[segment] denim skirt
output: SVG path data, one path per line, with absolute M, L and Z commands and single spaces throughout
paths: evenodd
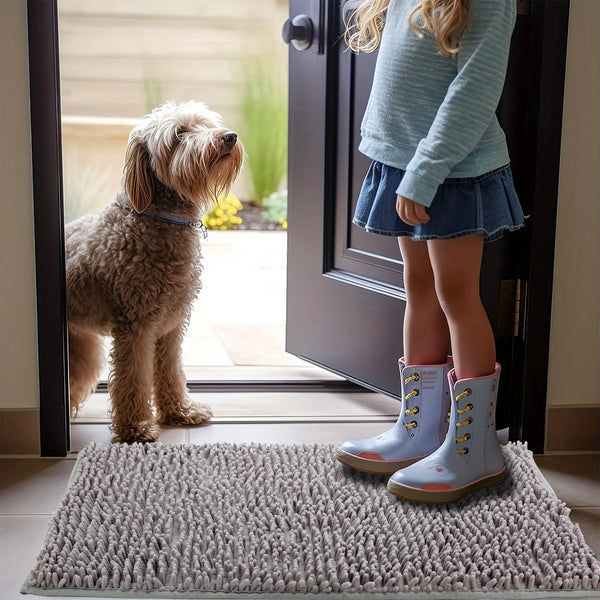
M 374 161 L 371 165 L 364 181 L 355 210 L 353 223 L 372 233 L 390 236 L 409 236 L 416 241 L 435 239 L 448 239 L 473 234 L 483 234 L 485 244 L 501 238 L 504 230 L 513 231 L 524 227 L 525 218 L 515 189 L 510 164 L 478 176 L 467 178 L 447 178 L 438 188 L 432 203 L 426 210 L 431 219 L 426 223 L 412 226 L 402 222 L 396 211 L 396 191 L 406 171 Z

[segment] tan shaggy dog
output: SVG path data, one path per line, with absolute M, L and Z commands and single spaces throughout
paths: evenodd
M 177 105 L 171 101 L 157 108 L 132 130 L 127 149 L 122 188 L 102 212 L 77 219 L 66 226 L 66 260 L 69 351 L 70 405 L 73 416 L 95 387 L 103 364 L 102 336 L 112 335 L 111 370 L 109 380 L 113 441 L 128 442 L 148 442 L 157 440 L 160 425 L 196 425 L 208 421 L 212 415 L 209 407 L 192 403 L 187 395 L 186 380 L 181 361 L 181 346 L 193 303 L 201 286 L 200 219 L 220 196 L 228 191 L 241 169 L 244 153 L 236 134 L 223 127 L 220 116 L 201 102 L 192 101 Z

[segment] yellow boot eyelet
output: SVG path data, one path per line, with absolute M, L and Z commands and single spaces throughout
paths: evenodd
M 418 381 L 419 379 L 419 375 L 416 373 L 414 373 L 403 381 L 405 382 L 403 383 L 408 384 L 411 380 Z
M 456 402 L 460 401 L 463 397 L 470 395 L 471 395 L 472 391 L 471 388 L 467 388 L 466 390 L 456 396 L 455 401 L 456 399 Z
M 418 396 L 419 394 L 419 390 L 417 389 L 415 389 L 405 396 L 405 399 L 408 400 L 412 397 L 414 396 Z

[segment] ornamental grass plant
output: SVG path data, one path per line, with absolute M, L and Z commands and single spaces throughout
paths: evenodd
M 278 191 L 286 175 L 287 169 L 287 80 L 284 67 L 278 59 L 280 53 L 266 51 L 258 55 L 252 55 L 242 62 L 241 102 L 240 106 L 241 122 L 240 131 L 247 155 L 246 166 L 251 183 L 252 193 L 251 202 L 256 205 L 262 206 L 263 199 Z

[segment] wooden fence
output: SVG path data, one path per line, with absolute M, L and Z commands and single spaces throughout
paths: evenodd
M 66 208 L 67 218 L 102 207 L 119 186 L 127 137 L 134 121 L 165 100 L 202 100 L 222 115 L 226 125 L 236 130 L 240 124 L 239 105 L 240 87 L 245 61 L 256 55 L 272 61 L 281 77 L 281 85 L 287 89 L 287 47 L 281 40 L 281 27 L 288 15 L 288 0 L 59 0 L 59 35 Z M 243 172 L 233 191 L 242 198 L 247 197 L 248 178 Z
M 287 1 L 281 0 L 60 0 L 59 9 L 62 103 L 63 115 L 76 115 L 116 117 L 140 117 L 160 101 L 170 98 L 180 101 L 193 98 L 203 100 L 226 119 L 235 118 L 244 58 L 254 55 L 262 55 L 274 60 L 285 69 L 287 62 L 287 47 L 281 40 L 280 32 L 288 11 Z

